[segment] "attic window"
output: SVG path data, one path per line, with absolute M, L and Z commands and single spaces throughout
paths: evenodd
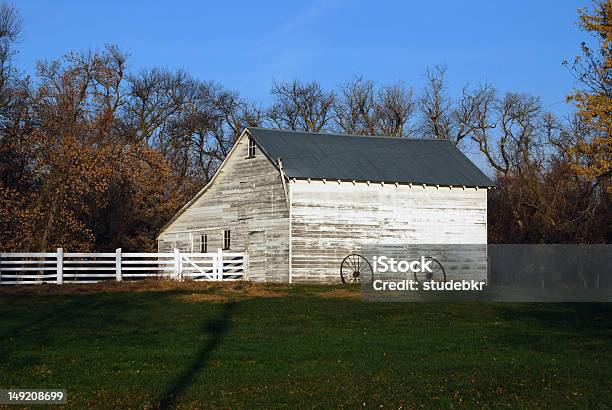
M 254 158 L 255 156 L 255 152 L 256 148 L 255 141 L 251 138 L 249 136 L 248 143 L 248 154 L 247 158 Z

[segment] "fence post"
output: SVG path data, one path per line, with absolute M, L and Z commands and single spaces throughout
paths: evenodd
M 116 280 L 118 282 L 122 281 L 122 249 L 117 247 L 116 252 L 116 257 L 115 255 L 116 260 L 115 262 Z
M 213 253 L 212 256 L 212 271 L 213 279 L 218 273 L 218 257 L 216 253 Z
M 180 251 L 177 247 L 174 250 L 174 264 L 175 270 L 174 268 L 175 279 L 179 279 L 182 272 L 181 261 Z
M 217 275 L 218 273 L 218 280 L 221 281 L 223 280 L 223 276 L 224 266 L 222 249 L 218 249 L 217 256 L 218 270 Z
M 247 253 L 246 250 L 243 254 L 242 273 L 242 278 L 243 280 L 247 280 L 249 276 L 249 264 L 250 264 L 248 251 Z M 289 279 L 291 280 L 291 276 Z
M 61 285 L 62 283 L 63 285 L 63 261 L 64 255 L 63 248 L 57 248 L 57 265 L 56 263 L 57 269 L 57 284 Z

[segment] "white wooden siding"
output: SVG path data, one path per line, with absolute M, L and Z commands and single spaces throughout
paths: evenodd
M 164 230 L 159 238 L 159 251 L 165 251 L 176 247 L 186 251 L 199 248 L 201 234 L 208 235 L 208 250 L 213 251 L 223 246 L 223 229 L 231 230 L 231 251 L 246 251 L 251 258 L 249 246 L 257 253 L 252 269 L 247 270 L 248 279 L 255 281 L 274 281 L 287 282 L 289 278 L 289 213 L 279 172 L 260 150 L 256 149 L 255 158 L 248 158 L 248 137 L 243 134 L 214 181 L 193 204 Z
M 486 215 L 486 189 L 437 187 L 416 185 L 373 184 L 330 181 L 325 182 L 298 180 L 288 185 L 291 192 L 292 279 L 296 282 L 323 281 L 338 281 L 340 264 L 343 257 L 368 245 L 427 244 L 486 244 L 487 238 Z M 486 274 L 484 253 L 479 263 L 473 266 Z
M 340 264 L 343 257 L 368 245 L 387 244 L 487 244 L 486 213 L 487 189 L 424 186 L 350 182 L 294 180 L 287 184 L 289 207 L 279 171 L 257 147 L 255 158 L 248 159 L 248 134 L 244 133 L 214 179 L 188 208 L 173 221 L 159 237 L 159 251 L 164 252 L 176 248 L 189 253 L 199 249 L 201 235 L 207 234 L 209 253 L 223 246 L 223 229 L 231 230 L 231 252 L 246 251 L 250 263 L 247 269 L 247 279 L 256 281 L 297 282 L 317 282 L 338 281 Z M 486 274 L 486 251 L 470 260 L 453 261 L 458 265 Z

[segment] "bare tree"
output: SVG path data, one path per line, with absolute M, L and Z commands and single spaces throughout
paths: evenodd
M 378 133 L 377 126 L 377 104 L 373 82 L 360 77 L 341 85 L 338 96 L 334 101 L 335 120 L 339 128 L 345 132 L 350 134 L 369 135 L 375 135 Z
M 158 148 L 162 153 L 166 153 L 171 144 L 167 131 L 173 116 L 178 115 L 186 104 L 196 98 L 197 88 L 196 82 L 189 74 L 182 70 L 178 70 L 174 72 L 164 69 L 154 68 L 149 70 L 145 70 L 136 75 L 128 75 L 129 101 L 126 107 L 126 115 L 130 122 L 132 137 L 134 141 L 143 141 L 150 145 Z
M 325 91 L 318 82 L 303 83 L 297 80 L 290 82 L 274 83 L 271 92 L 274 98 L 274 102 L 268 113 L 269 119 L 274 126 L 294 130 L 302 130 L 314 132 L 318 132 L 327 129 L 333 116 L 333 111 L 334 93 L 330 91 Z
M 494 102 L 492 115 L 496 125 L 492 126 L 484 111 L 475 129 L 473 138 L 478 144 L 481 151 L 487 158 L 491 166 L 503 174 L 529 167 L 541 159 L 539 154 L 542 144 L 538 128 L 541 111 L 541 103 L 539 98 L 520 93 L 507 93 L 504 97 Z M 495 138 L 491 133 L 494 128 L 499 129 L 499 134 Z
M 10 96 L 7 90 L 8 84 L 11 79 L 15 79 L 15 72 L 12 66 L 12 61 L 15 51 L 12 46 L 16 42 L 21 31 L 22 24 L 21 19 L 17 10 L 11 3 L 2 3 L 0 6 L 0 107 L 6 106 L 9 102 Z
M 239 135 L 247 126 L 259 126 L 262 118 L 262 111 L 255 106 L 240 99 L 237 93 L 226 90 L 217 84 L 211 83 L 198 82 L 196 97 L 183 107 L 180 114 L 175 116 L 169 130 L 171 144 L 168 155 L 175 164 L 175 169 L 180 170 L 180 178 L 195 181 L 208 182 L 220 163 L 226 156 Z
M 475 88 L 470 88 L 467 84 L 463 87 L 461 95 L 457 100 L 451 99 L 447 94 L 446 74 L 447 70 L 446 65 L 436 65 L 426 70 L 426 77 L 427 81 L 419 100 L 420 119 L 419 124 L 419 135 L 424 138 L 447 139 L 458 145 L 467 137 L 471 136 L 478 130 L 487 130 L 495 126 L 489 122 L 488 116 L 496 97 L 496 91 L 489 83 L 484 83 Z
M 424 138 L 451 139 L 452 117 L 452 104 L 450 99 L 446 94 L 447 87 L 445 78 L 447 69 L 447 65 L 436 65 L 427 69 L 426 74 L 427 83 L 423 91 L 419 102 L 419 106 L 421 115 L 420 128 L 420 133 Z
M 353 134 L 369 135 L 408 136 L 413 132 L 410 121 L 414 110 L 413 90 L 400 82 L 386 86 L 377 91 L 373 82 L 359 77 L 343 85 L 340 89 L 339 96 L 334 102 L 335 120 L 338 127 L 345 132 Z
M 496 90 L 487 82 L 474 89 L 470 89 L 467 85 L 463 88 L 461 97 L 457 102 L 452 111 L 451 118 L 451 132 L 450 137 L 454 141 L 455 145 L 459 145 L 466 137 L 474 136 L 477 131 L 486 132 L 495 128 L 495 124 L 490 117 L 491 110 L 495 103 L 497 96 Z
M 378 102 L 376 110 L 378 126 L 381 134 L 389 136 L 400 137 L 410 136 L 413 131 L 408 125 L 414 110 L 413 92 L 411 88 L 407 88 L 401 81 L 397 83 L 387 86 L 380 90 L 378 97 Z

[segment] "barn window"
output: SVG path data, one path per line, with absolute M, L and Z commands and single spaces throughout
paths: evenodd
M 207 235 L 201 235 L 200 238 L 200 252 L 202 253 L 206 253 L 207 251 Z
M 249 138 L 248 141 L 248 154 L 247 158 L 254 158 L 255 156 L 255 152 L 256 148 L 255 141 L 251 138 Z
M 223 237 L 223 249 L 225 250 L 229 250 L 231 245 L 231 231 L 229 230 L 224 230 Z

